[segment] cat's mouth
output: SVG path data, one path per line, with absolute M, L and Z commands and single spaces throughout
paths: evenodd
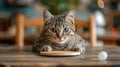
M 54 42 L 59 44 L 63 44 L 67 42 L 68 42 L 68 38 L 62 38 L 60 39 L 58 38 L 54 40 Z
M 64 41 L 60 41 L 57 43 L 62 44 L 63 44 L 67 42 L 67 40 L 62 40 Z

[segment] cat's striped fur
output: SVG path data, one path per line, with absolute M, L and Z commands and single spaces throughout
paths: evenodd
M 84 53 L 85 51 L 85 45 L 86 45 L 84 40 L 77 34 L 75 32 L 74 18 L 75 12 L 74 10 L 71 10 L 68 14 L 64 15 L 54 16 L 50 13 L 48 11 L 44 11 L 43 15 L 44 17 L 44 21 L 45 21 L 43 30 L 40 36 L 35 42 L 33 46 L 33 50 L 36 52 L 46 51 L 61 50 L 66 50 L 77 51 L 81 51 L 81 53 Z

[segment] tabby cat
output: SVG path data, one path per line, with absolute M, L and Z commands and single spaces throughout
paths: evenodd
M 43 13 L 44 19 L 44 27 L 42 32 L 39 38 L 34 42 L 33 49 L 36 52 L 51 51 L 60 50 L 58 51 L 64 50 L 77 51 L 81 51 L 79 52 L 83 53 L 85 52 L 85 48 L 86 44 L 84 40 L 77 34 L 75 32 L 75 25 L 74 21 L 75 15 L 75 11 L 73 10 L 69 11 L 67 14 L 63 15 L 53 16 L 49 11 L 45 10 Z

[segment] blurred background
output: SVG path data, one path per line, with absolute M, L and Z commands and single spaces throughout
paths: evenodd
M 14 45 L 15 43 L 16 26 L 15 24 L 17 23 L 15 19 L 17 14 L 21 13 L 24 14 L 26 18 L 32 19 L 33 18 L 42 17 L 42 13 L 44 9 L 46 9 L 50 11 L 53 15 L 63 14 L 67 13 L 70 9 L 75 9 L 76 11 L 76 18 L 79 18 L 87 21 L 89 20 L 88 16 L 90 15 L 88 14 L 93 14 L 95 18 L 96 29 L 97 37 L 97 45 L 120 45 L 120 0 L 103 0 L 104 4 L 104 8 L 100 8 L 98 5 L 98 0 L 0 0 L 0 45 Z M 33 44 L 33 43 L 38 36 L 39 36 L 39 32 L 38 28 L 32 27 L 29 27 L 25 28 L 25 40 L 24 44 L 26 45 Z M 88 38 L 84 36 L 86 35 L 82 35 L 83 38 L 87 39 Z

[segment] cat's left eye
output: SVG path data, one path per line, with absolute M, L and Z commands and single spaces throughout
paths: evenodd
M 57 31 L 53 28 L 50 28 L 51 33 L 52 32 L 56 32 Z
M 65 29 L 64 27 L 64 32 L 68 32 L 69 30 L 69 28 L 67 26 Z

